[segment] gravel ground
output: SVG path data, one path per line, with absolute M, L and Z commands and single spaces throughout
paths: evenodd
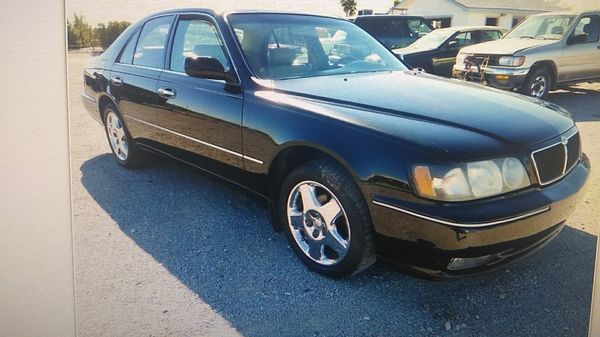
M 379 263 L 357 277 L 341 280 L 331 280 L 310 272 L 296 259 L 283 236 L 272 231 L 268 211 L 260 200 L 224 182 L 167 159 L 159 159 L 145 169 L 131 171 L 120 168 L 111 155 L 101 127 L 85 113 L 80 101 L 81 71 L 88 56 L 81 53 L 69 53 L 69 74 L 74 244 L 77 321 L 79 336 L 298 336 L 586 336 L 589 318 L 598 217 L 600 177 L 595 169 L 589 182 L 587 195 L 563 232 L 540 252 L 515 264 L 492 273 L 472 278 L 434 282 L 411 277 Z M 549 99 L 572 110 L 583 135 L 584 149 L 592 159 L 593 166 L 600 167 L 600 148 L 591 146 L 600 142 L 600 84 L 585 84 L 552 94 Z

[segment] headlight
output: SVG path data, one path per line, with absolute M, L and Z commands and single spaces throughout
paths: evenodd
M 498 159 L 458 164 L 424 165 L 418 165 L 413 168 L 413 180 L 417 194 L 425 198 L 446 201 L 465 201 L 493 196 L 524 188 L 530 185 L 530 180 L 521 161 L 516 158 L 510 157 Z
M 465 53 L 459 53 L 456 58 L 456 63 L 457 65 L 461 65 L 465 63 L 465 58 L 466 60 L 467 54 Z
M 520 66 L 524 64 L 525 58 L 524 56 L 502 56 L 504 57 L 500 57 L 499 62 L 498 60 L 500 66 L 512 66 L 516 67 Z

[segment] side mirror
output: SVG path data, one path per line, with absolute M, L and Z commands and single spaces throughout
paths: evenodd
M 457 40 L 454 40 L 450 41 L 447 45 L 447 49 L 455 49 L 459 47 L 459 42 Z
M 209 79 L 224 80 L 228 82 L 232 81 L 231 75 L 226 72 L 223 66 L 220 61 L 211 57 L 207 57 L 201 56 L 199 57 L 188 57 L 185 59 L 184 68 L 186 74 L 193 77 L 204 78 Z

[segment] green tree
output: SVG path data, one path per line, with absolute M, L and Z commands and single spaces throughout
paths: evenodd
M 106 24 L 100 23 L 94 30 L 94 36 L 97 42 L 102 49 L 107 49 L 114 41 L 131 23 L 124 21 L 110 21 Z
M 67 21 L 67 32 L 68 44 L 69 48 L 78 48 L 90 46 L 93 44 L 94 36 L 93 31 L 89 24 L 85 20 L 85 18 L 81 15 L 74 14 L 73 21 Z
M 341 3 L 342 8 L 346 15 L 346 17 L 352 16 L 356 14 L 356 10 L 357 4 L 356 0 L 340 0 L 340 5 Z
M 393 5 L 395 7 L 396 7 L 403 1 L 399 0 L 394 0 Z

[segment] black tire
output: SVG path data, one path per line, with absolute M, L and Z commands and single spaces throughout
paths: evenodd
M 103 111 L 103 116 L 104 128 L 108 143 L 114 157 L 118 162 L 121 165 L 127 168 L 132 169 L 141 167 L 145 162 L 145 157 L 138 147 L 128 131 L 121 115 L 113 104 L 108 104 Z M 117 119 L 123 133 L 118 135 L 113 133 L 113 137 L 119 138 L 116 140 L 120 145 L 125 144 L 127 151 L 121 151 L 119 146 L 114 145 L 109 134 L 110 125 L 115 123 Z
M 368 208 L 362 194 L 354 181 L 342 166 L 330 160 L 316 160 L 303 165 L 290 173 L 283 182 L 279 196 L 277 211 L 282 228 L 292 248 L 301 261 L 312 270 L 329 277 L 339 278 L 357 274 L 372 265 L 375 261 L 374 232 Z M 309 216 L 304 204 L 300 190 L 300 186 L 311 184 L 319 197 L 318 202 L 324 205 L 334 200 L 341 208 L 338 217 L 333 221 L 335 229 L 329 230 L 325 216 L 319 218 L 324 221 L 317 220 L 318 226 L 313 223 L 316 217 Z M 307 227 L 313 230 L 310 239 L 312 243 L 318 242 L 313 231 L 324 231 L 321 251 L 324 259 L 337 259 L 335 263 L 328 265 L 318 262 L 311 257 L 309 253 L 304 251 L 299 242 L 308 242 Z M 340 237 L 347 239 L 346 252 L 340 255 L 328 243 L 334 231 Z M 289 207 L 297 202 L 302 202 L 301 215 L 288 216 L 296 211 Z M 296 228 L 303 226 L 304 230 L 292 229 L 291 222 L 296 222 Z M 293 218 L 302 220 L 299 227 L 297 221 L 289 220 Z
M 552 86 L 552 78 L 550 72 L 546 67 L 542 66 L 533 69 L 527 76 L 519 91 L 521 93 L 529 96 L 534 97 L 541 99 L 545 99 L 547 96 Z

